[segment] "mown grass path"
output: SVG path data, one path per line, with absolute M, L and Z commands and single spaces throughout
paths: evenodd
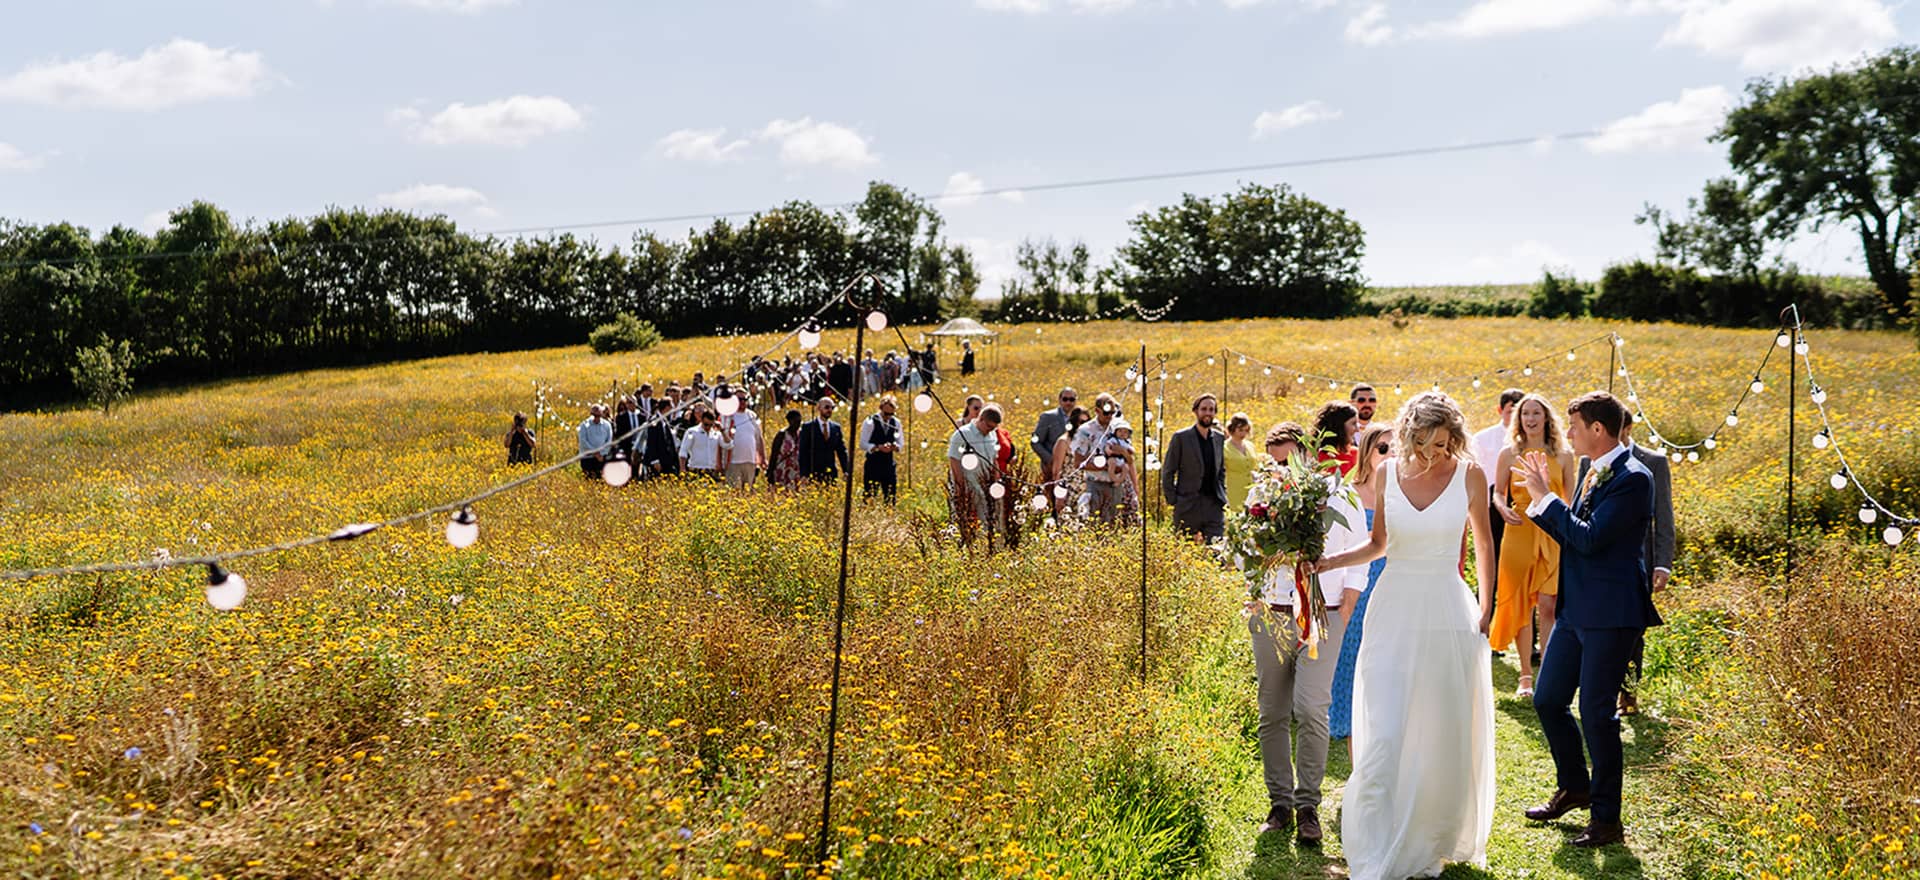
M 1553 764 L 1531 703 L 1513 696 L 1518 671 L 1509 662 L 1495 661 L 1494 672 L 1496 699 L 1496 810 L 1485 870 L 1462 864 L 1451 865 L 1442 876 L 1454 880 L 1470 878 L 1662 878 L 1694 875 L 1679 863 L 1682 841 L 1665 832 L 1688 834 L 1666 818 L 1685 808 L 1668 794 L 1676 789 L 1664 763 L 1667 724 L 1645 713 L 1623 729 L 1628 766 L 1626 782 L 1627 844 L 1591 852 L 1567 844 L 1585 822 L 1585 813 L 1575 813 L 1562 822 L 1542 825 L 1525 820 L 1521 811 L 1552 793 Z M 1244 819 L 1237 826 L 1222 829 L 1219 877 L 1252 880 L 1291 880 L 1295 878 L 1344 878 L 1348 876 L 1342 857 L 1338 817 L 1343 788 L 1350 769 L 1345 743 L 1335 743 L 1330 756 L 1323 813 L 1328 838 L 1321 849 L 1296 846 L 1291 834 L 1256 834 L 1266 806 L 1256 750 L 1248 749 L 1244 777 L 1234 780 L 1227 817 Z

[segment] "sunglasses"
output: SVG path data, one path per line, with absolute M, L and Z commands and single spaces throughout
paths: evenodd
M 1383 442 L 1376 444 L 1375 449 L 1376 453 L 1384 455 L 1391 453 L 1391 447 L 1390 443 Z
M 1373 397 L 1368 397 L 1366 398 L 1355 398 L 1354 402 L 1361 403 L 1377 403 L 1377 399 Z
M 1077 397 L 1070 396 L 1060 397 L 1060 401 L 1064 403 L 1072 403 L 1077 402 Z

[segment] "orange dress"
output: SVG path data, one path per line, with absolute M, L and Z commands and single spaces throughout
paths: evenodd
M 1494 650 L 1505 650 L 1513 645 L 1522 627 L 1531 623 L 1536 599 L 1542 594 L 1556 595 L 1558 591 L 1561 547 L 1530 521 L 1506 525 L 1499 555 L 1495 609 L 1489 632 L 1489 640 Z M 1511 489 L 1512 509 L 1523 512 L 1534 500 L 1526 488 L 1522 472 L 1517 465 L 1512 470 Z M 1550 485 L 1556 495 L 1567 497 L 1561 470 L 1557 465 L 1550 470 Z M 1531 450 L 1523 455 L 1546 455 L 1541 450 Z

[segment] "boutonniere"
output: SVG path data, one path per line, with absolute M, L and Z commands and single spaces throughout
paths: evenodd
M 1595 469 L 1593 477 L 1593 483 L 1596 488 L 1605 484 L 1613 475 L 1613 469 L 1608 465 L 1602 464 Z

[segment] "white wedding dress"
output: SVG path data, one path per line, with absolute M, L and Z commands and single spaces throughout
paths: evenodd
M 1353 699 L 1353 769 L 1342 796 L 1341 837 L 1352 880 L 1376 880 L 1438 875 L 1449 861 L 1484 866 L 1494 803 L 1494 735 L 1489 643 L 1478 630 L 1478 606 L 1458 570 L 1470 502 L 1465 482 L 1466 464 L 1459 462 L 1447 487 L 1425 511 L 1415 508 L 1400 486 L 1395 461 L 1387 464 L 1383 502 L 1388 532 L 1385 568 L 1372 593 L 1358 656 Z

